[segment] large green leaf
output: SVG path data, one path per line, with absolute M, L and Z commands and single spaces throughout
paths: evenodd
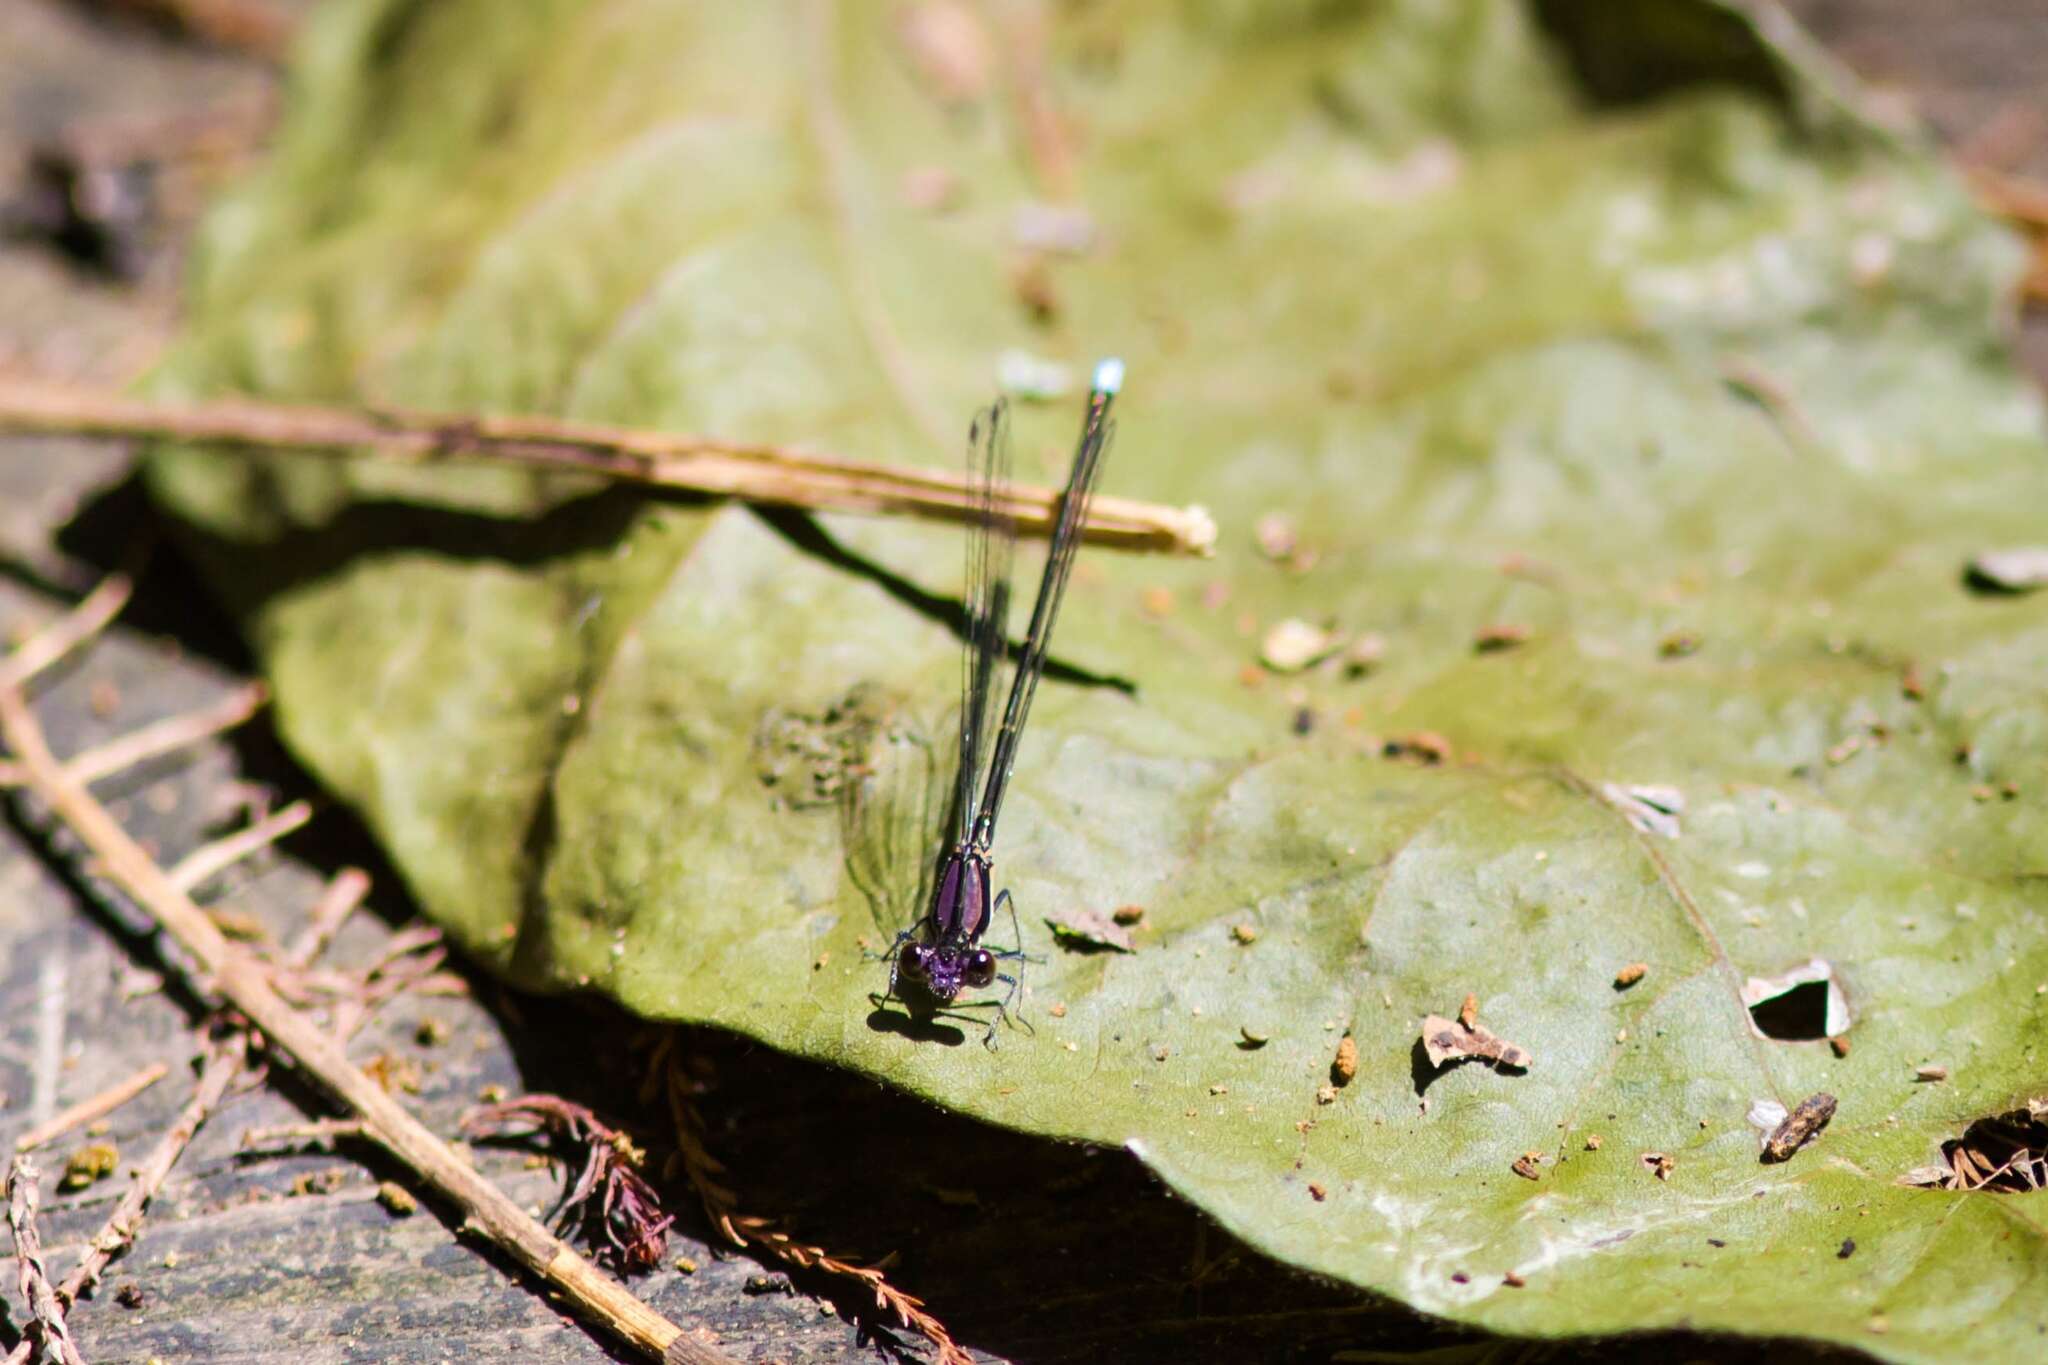
M 1768 8 L 1734 6 L 1213 0 L 1045 9 L 1044 91 L 1068 121 L 1093 249 L 1049 264 L 1054 316 L 1036 320 L 1017 295 L 1013 226 L 1037 185 L 1010 80 L 1033 68 L 1029 31 L 991 37 L 993 75 L 948 106 L 887 5 L 616 3 L 332 0 L 303 47 L 296 104 L 272 168 L 212 220 L 187 343 L 162 387 L 448 409 L 539 410 L 949 465 L 1006 347 L 1132 364 L 1110 490 L 1218 509 L 1225 545 L 1211 564 L 1088 556 L 1069 602 L 997 849 L 1034 953 L 1025 1019 L 996 1054 L 871 1009 L 883 972 L 861 956 L 907 917 L 956 674 L 957 535 L 922 526 L 657 502 L 528 475 L 165 454 L 154 480 L 199 535 L 271 672 L 289 742 L 372 823 L 426 907 L 478 954 L 530 985 L 590 985 L 647 1016 L 715 1022 L 1027 1131 L 1125 1145 L 1199 1206 L 1275 1256 L 1489 1328 L 1549 1335 L 1674 1325 L 1843 1340 L 1898 1358 L 2019 1356 L 2048 1328 L 2048 1200 L 1898 1186 L 1966 1122 L 2042 1085 L 2048 597 L 1974 595 L 1961 570 L 1974 551 L 2041 541 L 2048 491 L 2039 406 L 2011 373 L 1997 317 L 2017 256 L 1924 147 L 1873 125 Z M 1849 1056 L 1753 1033 L 1741 987 L 1815 957 L 1831 962 L 1855 1016 Z M 1386 641 L 1378 669 L 1246 680 L 1264 631 L 1289 616 Z M 1416 1065 L 1417 1022 L 1471 993 L 1487 1024 L 1535 1054 L 1527 1073 Z M 1834 1125 L 1787 1165 L 1760 1166 L 1750 1106 L 1837 1094 Z M 1056 947 L 1044 914 L 1145 906 L 1131 955 Z M 1020 466 L 1053 477 L 1078 413 L 1072 402 L 1026 413 Z M 1619 786 L 1680 788 L 1678 832 L 1635 829 Z M 1250 534 L 1261 513 L 1291 517 L 1306 554 L 1271 563 Z M 934 166 L 959 178 L 953 212 L 910 203 L 904 176 Z M 1428 730 L 1456 751 L 1438 767 L 1380 756 L 1385 738 Z M 1317 1102 L 1346 1029 L 1358 1074 Z M 1473 648 L 1497 624 L 1530 632 L 1518 649 Z M 1016 5 L 973 22 L 1030 26 Z

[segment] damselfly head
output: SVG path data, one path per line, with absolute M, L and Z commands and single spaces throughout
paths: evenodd
M 899 950 L 896 967 L 899 982 L 912 982 L 939 1004 L 950 1004 L 964 988 L 984 988 L 992 984 L 996 976 L 996 959 L 988 949 L 942 944 L 927 944 L 911 941 Z

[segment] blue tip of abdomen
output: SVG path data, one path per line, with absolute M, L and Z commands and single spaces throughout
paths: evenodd
M 1120 358 L 1110 357 L 1099 361 L 1094 371 L 1093 386 L 1096 391 L 1106 394 L 1115 394 L 1119 392 L 1124 379 L 1125 369 L 1124 363 Z

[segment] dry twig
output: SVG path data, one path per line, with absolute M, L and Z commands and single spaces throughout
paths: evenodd
M 287 959 L 293 967 L 303 970 L 311 965 L 325 951 L 348 918 L 368 894 L 370 883 L 368 875 L 359 868 L 343 868 L 329 883 L 310 915 L 306 925 L 287 947 Z
M 235 863 L 276 842 L 288 834 L 302 827 L 311 819 L 313 811 L 309 802 L 300 799 L 241 830 L 203 845 L 181 859 L 164 873 L 169 883 L 181 893 L 188 893 Z
M 88 1246 L 76 1267 L 54 1291 L 66 1309 L 95 1284 L 110 1262 L 134 1243 L 149 1204 L 187 1146 L 245 1068 L 248 1036 L 238 1029 L 205 1048 L 196 1092 L 150 1155 L 135 1171 L 132 1185 Z M 100 778 L 248 719 L 263 699 L 263 688 L 254 685 L 237 690 L 219 706 L 158 722 L 79 756 L 64 766 L 66 775 L 79 784 Z M 368 891 L 368 877 L 358 869 L 344 869 L 329 885 L 286 957 L 290 966 L 307 969 Z M 167 1072 L 160 1062 L 120 1085 L 75 1107 L 16 1142 L 25 1150 L 119 1105 Z M 25 1365 L 33 1343 L 24 1340 L 0 1365 Z M 39 667 L 55 661 L 62 650 L 45 649 Z M 54 638 L 80 641 L 67 632 Z
M 132 571 L 109 574 L 73 609 L 34 632 L 0 661 L 0 689 L 18 689 L 34 676 L 51 666 L 87 639 L 98 633 L 123 610 L 133 593 Z
M 0 730 L 27 784 L 83 843 L 105 873 L 197 962 L 196 984 L 215 991 L 261 1031 L 272 1054 L 290 1058 L 306 1076 L 356 1114 L 372 1139 L 465 1214 L 464 1228 L 480 1233 L 559 1292 L 572 1307 L 637 1352 L 665 1362 L 725 1362 L 730 1358 L 695 1341 L 550 1233 L 348 1060 L 339 1042 L 291 1006 L 278 992 L 266 967 L 252 952 L 235 946 L 53 755 L 19 684 L 31 673 L 16 657 L 0 673 Z M 78 611 L 36 637 L 79 643 L 112 614 L 103 605 L 109 595 L 125 595 L 102 585 Z M 38 667 L 62 654 L 45 645 Z
M 38 1173 L 30 1154 L 18 1152 L 11 1162 L 6 1183 L 7 1215 L 14 1242 L 18 1286 L 34 1320 L 18 1349 L 9 1355 L 10 1362 L 17 1355 L 26 1360 L 39 1337 L 46 1348 L 55 1348 L 63 1365 L 86 1365 L 81 1354 L 71 1339 L 57 1292 L 50 1284 L 42 1264 L 40 1237 L 34 1220 L 39 1200 Z
M 14 1144 L 16 1151 L 28 1151 L 48 1143 L 73 1129 L 105 1116 L 137 1096 L 167 1074 L 168 1068 L 162 1061 L 147 1066 L 120 1082 L 66 1109 L 42 1124 L 18 1136 Z
M 357 1120 L 322 1119 L 303 1122 L 248 1129 L 241 1136 L 241 1147 L 245 1150 L 280 1148 L 297 1148 L 327 1152 L 333 1152 L 341 1141 L 365 1140 L 368 1136 L 363 1124 Z
M 66 773 L 75 781 L 88 785 L 247 722 L 263 704 L 268 693 L 260 683 L 243 685 L 212 706 L 159 720 L 78 754 L 65 764 Z M 0 760 L 0 786 L 20 786 L 24 780 L 16 764 Z
M 245 453 L 287 451 L 334 456 L 371 456 L 408 463 L 461 459 L 797 508 L 917 516 L 962 523 L 981 515 L 974 494 L 958 473 L 841 459 L 788 447 L 602 426 L 538 416 L 444 415 L 287 406 L 240 398 L 185 405 L 165 404 L 51 384 L 0 381 L 0 431 L 200 442 Z M 1090 503 L 1085 533 L 1088 542 L 1125 550 L 1204 555 L 1214 550 L 1215 526 L 1207 511 L 1098 495 Z M 1057 490 L 1016 484 L 996 511 L 1015 518 L 1020 534 L 1047 537 L 1057 515 Z
M 247 1036 L 236 1030 L 206 1049 L 194 1095 L 135 1174 L 130 1187 L 91 1242 L 77 1267 L 67 1276 L 56 1292 L 68 1308 L 92 1288 L 111 1261 L 134 1243 L 148 1205 L 187 1146 L 225 1094 L 244 1064 Z

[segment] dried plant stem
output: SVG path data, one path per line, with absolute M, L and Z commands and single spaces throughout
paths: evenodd
M 136 1170 L 131 1185 L 98 1233 L 94 1235 L 79 1263 L 57 1289 L 67 1308 L 96 1283 L 110 1262 L 134 1243 L 148 1206 L 182 1153 L 225 1095 L 244 1065 L 248 1038 L 236 1030 L 206 1050 L 194 1095 L 143 1163 Z
M 249 452 L 295 451 L 333 456 L 372 456 L 408 463 L 461 459 L 813 510 L 909 515 L 964 523 L 979 515 L 974 497 L 958 473 L 846 460 L 787 447 L 592 425 L 536 416 L 442 415 L 287 406 L 241 398 L 186 405 L 161 404 L 115 394 L 42 383 L 0 381 L 0 431 L 192 441 Z M 1207 511 L 1097 495 L 1089 506 L 1087 542 L 1133 551 L 1207 555 L 1213 548 L 1217 530 Z M 1056 517 L 1058 492 L 1038 486 L 1014 486 L 1000 511 L 1016 518 L 1021 535 L 1046 537 Z
M 247 1065 L 248 1033 L 235 1029 L 205 1049 L 195 1093 L 147 1159 L 136 1170 L 130 1188 L 90 1243 L 79 1263 L 56 1290 L 67 1309 L 95 1284 L 110 1262 L 135 1242 L 148 1206 L 182 1154 Z M 295 940 L 286 958 L 293 967 L 304 969 L 325 949 L 335 931 L 368 891 L 368 876 L 357 869 L 345 869 L 331 881 L 300 937 Z M 13 1354 L 0 1365 L 20 1365 Z M 154 1069 L 158 1076 L 166 1069 L 159 1063 Z
M 42 1249 L 35 1219 L 39 1199 L 38 1172 L 30 1155 L 17 1152 L 10 1165 L 6 1185 L 7 1217 L 14 1242 L 18 1286 L 34 1320 L 29 1333 L 9 1357 L 10 1365 L 17 1356 L 26 1362 L 38 1334 L 47 1348 L 54 1347 L 64 1365 L 85 1365 L 84 1359 L 71 1338 L 56 1290 L 50 1285 L 42 1263 Z
M 730 1357 L 700 1344 L 557 1239 L 347 1059 L 338 1041 L 280 997 L 261 960 L 233 944 L 51 753 L 43 733 L 18 684 L 0 686 L 0 731 L 31 788 L 84 844 L 108 875 L 197 962 L 199 984 L 212 988 L 261 1031 L 272 1054 L 293 1060 L 301 1072 L 358 1116 L 372 1139 L 465 1214 L 464 1227 L 487 1237 L 504 1252 L 555 1288 L 574 1309 L 641 1355 L 668 1362 L 727 1362 Z M 91 632 L 73 630 L 74 643 Z
M 263 704 L 268 694 L 262 684 L 252 683 L 240 687 L 214 705 L 192 712 L 171 716 L 79 753 L 65 764 L 68 777 L 87 785 L 238 726 L 250 719 Z M 20 786 L 24 780 L 17 765 L 0 760 L 0 786 Z
M 77 1127 L 87 1124 L 102 1117 L 130 1101 L 168 1073 L 167 1064 L 156 1061 L 122 1081 L 66 1109 L 42 1124 L 18 1136 L 14 1144 L 16 1151 L 28 1151 L 48 1143 Z
M 186 856 L 165 872 L 168 882 L 181 893 L 187 893 L 237 862 L 270 845 L 306 824 L 313 817 L 310 802 L 299 800 L 291 803 L 265 818 L 235 833 L 207 843 Z
M 880 1266 L 864 1266 L 832 1256 L 821 1247 L 799 1242 L 774 1228 L 768 1219 L 737 1213 L 737 1196 L 717 1178 L 726 1168 L 706 1150 L 701 1137 L 701 1120 L 689 1098 L 690 1084 L 672 1031 L 661 1039 L 652 1058 L 652 1066 L 665 1083 L 675 1138 L 687 1175 L 713 1224 L 737 1247 L 756 1246 L 799 1268 L 860 1280 L 873 1295 L 876 1308 L 926 1338 L 938 1351 L 938 1365 L 974 1365 L 973 1358 L 957 1344 L 941 1321 L 924 1309 L 923 1301 L 889 1284 Z
M 287 947 L 287 960 L 295 968 L 306 969 L 326 950 L 349 917 L 365 898 L 371 885 L 368 875 L 359 868 L 343 868 L 329 883 L 310 914 L 306 925 Z
M 241 1145 L 244 1150 L 286 1147 L 300 1147 L 332 1152 L 340 1141 L 366 1140 L 368 1135 L 362 1123 L 356 1120 L 323 1119 L 304 1122 L 246 1129 L 241 1138 Z
M 0 688 L 17 689 L 104 628 L 126 605 L 133 592 L 133 576 L 127 572 L 108 575 L 70 611 L 37 630 L 0 661 Z

